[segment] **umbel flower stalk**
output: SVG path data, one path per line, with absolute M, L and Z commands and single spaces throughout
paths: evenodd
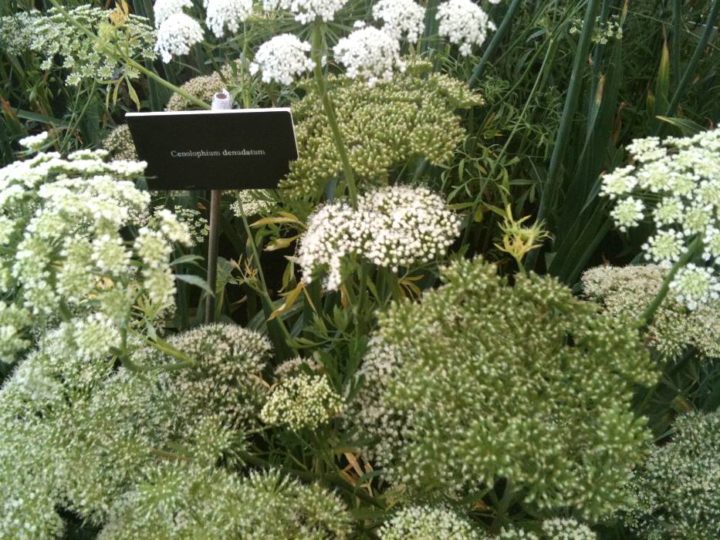
M 323 23 L 320 21 L 315 21 L 313 25 L 312 38 L 312 47 L 311 56 L 314 63 L 314 77 L 327 119 L 333 134 L 334 142 L 342 163 L 343 173 L 347 186 L 349 198 L 353 208 L 357 207 L 357 186 L 353 170 L 351 166 L 343 135 L 339 127 L 335 109 L 330 96 L 327 90 L 327 86 L 323 69 L 322 55 L 323 41 Z

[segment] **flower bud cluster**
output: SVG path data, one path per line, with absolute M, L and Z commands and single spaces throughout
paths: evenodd
M 260 417 L 267 425 L 283 425 L 294 431 L 299 431 L 303 429 L 316 429 L 327 423 L 342 412 L 344 403 L 342 398 L 330 385 L 328 378 L 324 375 L 303 373 L 294 374 L 280 380 L 278 384 L 273 387 L 267 400 L 260 413 Z
M 482 98 L 468 89 L 466 84 L 444 75 L 434 74 L 424 77 L 408 72 L 388 82 L 369 88 L 365 82 L 343 78 L 332 78 L 330 92 L 337 111 L 339 127 L 347 144 L 350 164 L 361 182 L 384 183 L 390 170 L 403 165 L 409 160 L 422 156 L 435 166 L 450 162 L 458 145 L 462 142 L 465 132 L 455 111 L 481 105 Z M 298 144 L 304 150 L 299 159 L 291 164 L 291 172 L 279 185 L 289 196 L 300 197 L 322 193 L 328 181 L 342 172 L 341 161 L 318 94 L 313 88 L 308 88 L 308 95 L 293 106 Z
M 632 486 L 634 501 L 623 515 L 624 522 L 641 538 L 717 538 L 720 532 L 720 412 L 709 413 L 690 413 L 677 418 L 673 436 L 668 443 L 655 448 L 645 463 L 635 471 Z
M 443 271 L 444 286 L 424 294 L 421 303 L 398 303 L 380 316 L 378 333 L 373 337 L 362 370 L 363 385 L 349 419 L 355 422 L 360 441 L 371 441 L 366 448 L 387 479 L 414 494 L 461 497 L 492 488 L 501 477 L 511 482 L 522 504 L 536 514 L 549 515 L 569 509 L 590 520 L 609 515 L 629 499 L 625 488 L 633 465 L 641 460 L 650 437 L 644 421 L 631 412 L 635 384 L 655 385 L 658 375 L 634 327 L 598 312 L 596 306 L 576 299 L 569 289 L 550 277 L 517 276 L 513 287 L 496 274 L 496 268 L 480 260 L 458 261 Z
M 0 295 L 12 299 L 16 306 L 34 317 L 34 325 L 39 329 L 55 320 L 60 309 L 70 310 L 72 316 L 98 312 L 122 327 L 130 316 L 138 296 L 148 300 L 147 309 L 157 316 L 174 305 L 175 285 L 169 262 L 175 243 L 187 244 L 191 242 L 189 232 L 171 212 L 162 210 L 150 220 L 148 194 L 137 189 L 134 182 L 144 171 L 145 163 L 121 160 L 105 162 L 105 151 L 79 151 L 65 158 L 55 153 L 41 153 L 27 160 L 15 162 L 0 170 L 0 249 L 10 255 L 0 260 Z M 127 237 L 126 231 L 131 226 L 139 231 L 135 239 Z

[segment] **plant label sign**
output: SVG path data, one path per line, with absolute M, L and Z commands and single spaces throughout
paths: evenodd
M 126 117 L 139 157 L 148 163 L 148 187 L 152 190 L 235 190 L 276 188 L 279 182 L 289 171 L 290 162 L 297 159 L 298 154 L 291 109 L 256 109 L 139 113 L 127 113 Z

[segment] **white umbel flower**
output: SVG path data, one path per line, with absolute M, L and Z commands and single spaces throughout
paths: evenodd
M 409 43 L 416 43 L 424 32 L 425 26 L 425 10 L 423 7 L 412 0 L 380 0 L 374 6 L 372 12 L 375 19 L 383 21 L 383 31 L 399 38 L 404 35 Z
M 400 57 L 400 45 L 398 40 L 388 33 L 373 27 L 363 27 L 353 32 L 348 36 L 340 40 L 334 48 L 335 57 L 337 61 L 346 67 L 348 77 L 353 79 L 358 78 L 366 79 L 369 85 L 373 86 L 379 81 L 388 81 L 392 79 L 394 70 L 404 71 L 406 66 Z
M 35 135 L 31 135 L 23 138 L 18 141 L 21 146 L 30 150 L 39 150 L 42 146 L 48 139 L 48 132 L 42 132 Z
M 153 7 L 155 23 L 156 29 L 172 15 L 183 13 L 184 8 L 191 8 L 193 4 L 191 0 L 156 0 Z
M 155 47 L 155 51 L 160 54 L 164 63 L 170 62 L 173 56 L 178 56 L 188 54 L 191 47 L 203 39 L 203 32 L 199 23 L 191 17 L 183 13 L 176 13 L 168 17 L 160 26 L 157 33 L 157 39 Z
M 347 2 L 347 0 L 263 0 L 263 9 L 266 11 L 271 11 L 279 9 L 287 10 L 294 14 L 296 20 L 304 25 L 319 19 L 327 22 L 334 20 L 335 15 Z
M 343 203 L 335 203 L 326 205 L 309 217 L 307 234 L 303 237 L 298 250 L 297 261 L 303 272 L 303 281 L 310 283 L 319 269 L 327 273 L 323 286 L 329 290 L 338 290 L 343 279 L 343 264 L 355 258 L 361 258 L 375 265 L 397 272 L 399 268 L 428 263 L 443 256 L 460 232 L 460 218 L 447 207 L 442 197 L 425 188 L 416 188 L 404 186 L 394 186 L 373 191 L 360 197 L 356 210 Z
M 674 291 L 678 300 L 685 304 L 688 309 L 695 310 L 701 305 L 720 299 L 720 282 L 709 268 L 700 267 L 691 263 L 679 271 L 670 286 Z
M 267 83 L 276 82 L 285 85 L 290 85 L 296 77 L 300 76 L 314 68 L 315 64 L 309 56 L 311 45 L 302 41 L 293 34 L 283 34 L 273 38 L 260 46 L 250 67 L 251 74 L 262 73 L 262 80 Z
M 459 46 L 460 53 L 464 56 L 470 55 L 473 46 L 481 46 L 486 39 L 488 31 L 496 28 L 484 10 L 470 0 L 448 0 L 437 7 L 437 19 L 439 23 L 438 34 L 447 38 L 452 43 Z
M 645 208 L 644 204 L 641 200 L 629 197 L 619 202 L 612 211 L 611 214 L 621 231 L 625 232 L 630 228 L 637 226 L 643 217 Z
M 237 33 L 241 23 L 245 22 L 252 14 L 253 6 L 252 0 L 206 0 L 206 24 L 211 31 L 219 38 L 223 38 L 226 26 L 231 33 Z

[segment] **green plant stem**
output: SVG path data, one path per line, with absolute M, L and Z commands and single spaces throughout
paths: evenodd
M 669 292 L 670 285 L 677 273 L 701 252 L 703 245 L 701 237 L 697 236 L 691 243 L 684 255 L 675 263 L 666 276 L 661 286 L 660 290 L 653 300 L 643 313 L 642 318 L 643 325 L 641 329 L 645 330 L 651 325 L 658 309 L 667 296 Z
M 156 81 L 159 84 L 180 95 L 185 99 L 197 106 L 204 109 L 211 109 L 210 105 L 201 100 L 178 87 L 123 53 L 120 49 L 109 47 L 107 43 L 102 43 L 98 40 L 96 35 L 74 19 L 66 9 L 59 4 L 57 0 L 50 0 L 53 6 L 74 26 L 80 30 L 90 38 L 94 40 L 97 46 L 115 59 L 131 67 L 137 71 Z
M 561 166 L 570 134 L 574 116 L 577 110 L 582 82 L 582 73 L 590 48 L 595 22 L 595 17 L 601 0 L 588 0 L 581 34 L 574 58 L 573 66 L 570 81 L 561 119 L 559 130 L 556 138 L 544 188 L 540 202 L 537 219 L 539 221 L 545 221 L 552 231 L 554 223 L 549 214 L 554 210 L 558 200 L 562 183 Z M 532 253 L 530 258 L 535 259 Z
M 171 83 L 158 75 L 158 74 L 132 59 L 121 55 L 115 57 L 122 62 L 145 75 L 173 92 L 178 94 L 191 103 L 203 109 L 209 110 L 211 109 L 211 105 L 185 91 L 181 88 Z M 112 51 L 108 51 L 112 55 Z
M 315 81 L 329 125 L 333 134 L 334 143 L 340 157 L 351 204 L 355 208 L 357 204 L 357 188 L 354 173 L 349 158 L 343 136 L 338 125 L 337 117 L 333 103 L 328 93 L 325 76 L 322 65 L 323 32 L 322 23 L 316 22 L 313 27 L 313 31 L 312 58 L 315 64 L 314 71 Z
M 488 63 L 497 48 L 500 44 L 510 28 L 514 17 L 523 0 L 513 0 L 501 23 L 485 51 L 482 57 L 474 69 L 468 83 L 471 88 L 475 87 L 481 78 Z
M 668 106 L 668 109 L 664 116 L 674 116 L 680 101 L 691 79 L 707 45 L 712 32 L 715 30 L 714 26 L 720 11 L 720 0 L 714 0 L 706 22 L 704 31 L 686 68 L 675 92 Z M 658 128 L 658 133 L 662 127 L 662 123 Z

